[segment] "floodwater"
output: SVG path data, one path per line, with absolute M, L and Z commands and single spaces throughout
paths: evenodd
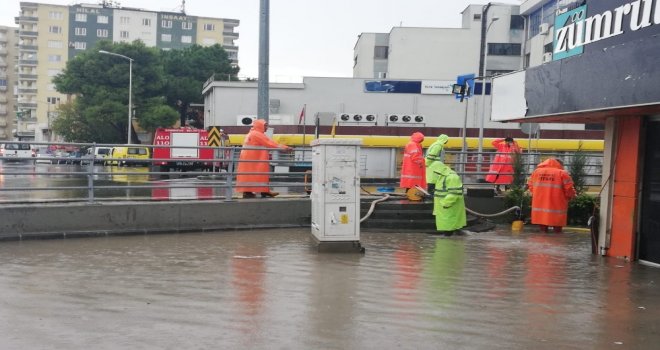
M 657 349 L 660 342 L 660 269 L 590 255 L 590 236 L 576 233 L 550 234 L 494 232 L 447 238 L 425 234 L 361 233 L 366 254 L 318 254 L 312 247 L 308 228 L 190 234 L 113 237 L 0 243 L 0 349 Z

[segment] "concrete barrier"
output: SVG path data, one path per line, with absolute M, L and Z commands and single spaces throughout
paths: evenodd
M 90 204 L 80 203 L 62 204 L 18 205 L 4 206 L 0 208 L 0 240 L 44 239 L 51 238 L 162 233 L 201 232 L 218 230 L 310 226 L 311 204 L 309 198 L 277 198 L 267 199 L 241 200 L 232 202 L 215 201 L 167 202 L 136 202 L 124 203 L 118 202 Z

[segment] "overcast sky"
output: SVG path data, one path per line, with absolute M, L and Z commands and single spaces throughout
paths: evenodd
M 270 77 L 273 82 L 300 81 L 303 76 L 352 77 L 353 49 L 360 32 L 389 32 L 392 27 L 401 25 L 409 27 L 433 27 L 452 28 L 461 26 L 461 12 L 470 4 L 485 4 L 484 0 L 275 0 L 270 0 Z M 259 11 L 260 0 L 186 0 L 187 15 L 239 19 L 241 24 L 238 28 L 239 38 L 236 43 L 239 47 L 239 64 L 242 77 L 258 77 Z M 120 5 L 156 11 L 179 11 L 182 0 L 122 0 Z M 19 0 L 0 0 L 0 25 L 15 26 L 14 17 L 19 15 Z M 48 0 L 35 2 L 69 5 L 79 3 L 71 0 Z M 500 0 L 499 3 L 521 4 L 520 0 Z M 98 1 L 89 0 L 80 2 L 93 3 Z

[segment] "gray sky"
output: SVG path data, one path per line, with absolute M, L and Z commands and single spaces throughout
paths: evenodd
M 353 48 L 359 34 L 363 32 L 389 32 L 392 27 L 400 25 L 411 27 L 461 27 L 461 12 L 470 4 L 485 4 L 484 0 L 291 0 L 270 0 L 270 72 L 271 80 L 282 82 L 300 81 L 302 76 L 352 77 Z M 236 42 L 239 47 L 239 64 L 241 68 L 241 76 L 258 77 L 259 0 L 186 0 L 186 11 L 188 15 L 239 19 L 241 23 L 238 28 L 239 38 Z M 120 5 L 158 11 L 174 11 L 181 6 L 181 0 L 122 0 Z M 15 26 L 14 19 L 19 13 L 19 0 L 0 0 L 0 25 Z M 98 1 L 45 0 L 36 2 L 69 5 L 81 2 L 94 3 Z M 500 0 L 499 3 L 520 4 L 520 0 Z

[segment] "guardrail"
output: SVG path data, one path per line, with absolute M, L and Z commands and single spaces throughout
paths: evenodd
M 235 189 L 240 147 L 157 146 L 172 149 L 195 149 L 199 151 L 208 148 L 214 149 L 214 157 L 209 159 L 187 157 L 172 159 L 152 158 L 144 159 L 103 157 L 93 158 L 94 150 L 101 147 L 146 147 L 152 149 L 152 145 L 133 145 L 70 143 L 11 142 L 22 144 L 29 144 L 35 152 L 33 157 L 20 157 L 3 155 L 0 170 L 0 203 L 62 202 L 83 201 L 91 203 L 107 201 L 219 200 L 232 201 L 236 196 Z M 311 190 L 311 147 L 298 147 L 292 152 L 252 147 L 250 149 L 267 149 L 271 155 L 270 183 L 245 185 L 244 187 L 268 186 L 278 192 L 305 197 Z M 483 181 L 495 152 L 460 152 L 448 150 L 443 155 L 445 162 L 462 176 L 465 186 L 494 186 Z M 551 156 L 561 158 L 568 166 L 574 154 L 569 152 L 557 153 L 523 152 L 522 156 L 529 175 L 540 161 Z M 589 185 L 599 185 L 602 171 L 602 154 L 588 152 L 586 170 Z M 398 178 L 362 178 L 362 186 L 377 186 L 398 187 Z M 154 165 L 163 161 L 198 163 L 198 167 L 179 171 Z M 76 153 L 89 148 L 91 153 Z

